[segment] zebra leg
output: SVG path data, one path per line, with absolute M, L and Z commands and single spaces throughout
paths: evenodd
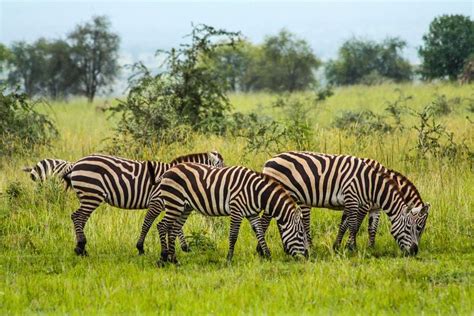
M 231 218 L 231 222 L 229 236 L 229 250 L 227 256 L 227 262 L 231 262 L 233 257 L 234 250 L 235 244 L 237 240 L 241 223 L 243 218 L 242 218 L 241 214 L 236 212 L 232 212 L 230 216 Z
M 349 250 L 354 251 L 357 249 L 356 241 L 356 237 L 358 232 L 360 228 L 360 226 L 366 214 L 367 213 L 357 209 L 353 209 L 349 214 L 348 218 L 349 224 L 349 232 L 350 232 L 347 246 Z
M 179 239 L 182 251 L 185 252 L 190 252 L 191 250 L 186 240 L 183 229 L 182 230 L 182 226 L 179 230 L 177 235 Z
M 380 210 L 374 210 L 369 213 L 369 222 L 368 229 L 369 239 L 368 246 L 372 248 L 374 247 L 375 243 L 375 239 L 378 227 L 380 216 Z
M 302 212 L 303 218 L 303 223 L 307 238 L 307 241 L 310 247 L 312 246 L 312 241 L 310 223 L 310 215 L 311 207 L 305 205 L 301 205 L 300 207 Z
M 263 254 L 258 253 L 263 257 L 267 258 L 271 258 L 271 255 L 268 246 L 267 246 L 261 224 L 258 215 L 254 215 L 247 218 L 249 220 L 253 230 L 256 236 L 261 249 Z
M 344 211 L 341 218 L 341 222 L 340 222 L 338 234 L 335 241 L 333 245 L 333 249 L 335 250 L 339 249 L 346 231 L 349 225 L 348 224 L 348 217 L 346 213 Z
M 193 209 L 186 209 L 176 221 L 168 233 L 168 262 L 174 263 L 175 264 L 179 264 L 178 260 L 177 262 L 175 251 L 176 247 L 175 242 L 176 238 L 180 231 L 182 234 L 182 228 L 192 210 Z
M 271 223 L 272 217 L 271 215 L 264 212 L 263 213 L 261 217 L 260 222 L 263 234 L 265 235 L 266 231 Z M 257 253 L 261 256 L 264 256 L 264 253 L 261 247 L 260 243 L 258 243 L 256 249 Z
M 159 265 L 164 262 L 168 261 L 169 243 L 169 233 L 175 224 L 177 220 L 181 217 L 183 210 L 184 205 L 178 205 L 168 206 L 167 204 L 167 211 L 165 216 L 157 226 L 159 232 L 161 247 L 161 255 L 160 260 L 158 263 Z
M 139 255 L 143 255 L 144 253 L 144 243 L 146 236 L 148 233 L 150 228 L 155 220 L 159 215 L 161 213 L 161 209 L 159 209 L 155 207 L 151 207 L 147 212 L 143 223 L 141 233 L 138 241 L 136 245 L 136 247 L 139 251 Z
M 81 201 L 81 205 L 76 211 L 71 214 L 71 218 L 73 222 L 76 235 L 76 246 L 74 250 L 76 254 L 82 256 L 86 256 L 87 252 L 85 248 L 87 242 L 86 237 L 84 233 L 84 228 L 88 219 L 93 211 L 98 207 L 101 202 L 88 200 L 89 201 Z

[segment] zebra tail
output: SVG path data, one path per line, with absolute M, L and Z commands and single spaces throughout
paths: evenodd
M 72 171 L 72 168 L 68 168 L 68 170 L 67 170 L 63 173 L 62 178 L 64 180 L 65 184 L 65 191 L 66 191 L 70 188 L 72 188 L 72 183 L 70 175 Z

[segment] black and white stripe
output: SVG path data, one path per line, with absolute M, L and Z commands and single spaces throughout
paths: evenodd
M 430 206 L 424 203 L 419 192 L 416 187 L 407 177 L 396 171 L 387 168 L 377 161 L 369 158 L 362 158 L 363 162 L 374 168 L 378 172 L 382 173 L 397 183 L 398 188 L 407 204 L 415 208 L 419 207 Z M 369 211 L 369 223 L 368 227 L 369 241 L 369 247 L 373 247 L 375 244 L 375 238 L 378 227 L 380 215 L 380 209 L 374 209 Z M 334 244 L 337 248 L 341 243 L 344 235 L 348 227 L 347 217 L 345 212 L 342 217 L 338 235 Z
M 157 189 L 157 194 L 151 199 L 149 212 L 160 212 L 166 208 L 166 215 L 158 225 L 162 247 L 161 260 L 175 262 L 175 238 L 193 209 L 206 216 L 231 216 L 228 261 L 232 259 L 235 245 L 242 220 L 246 217 L 250 222 L 265 256 L 270 256 L 263 234 L 258 216 L 261 210 L 269 216 L 276 218 L 280 231 L 285 250 L 293 256 L 300 255 L 307 256 L 306 236 L 302 222 L 302 215 L 297 205 L 288 192 L 276 181 L 270 177 L 240 166 L 220 168 L 215 168 L 199 164 L 183 163 L 172 168 L 165 173 Z
M 344 211 L 350 232 L 349 247 L 356 248 L 356 234 L 366 213 L 374 209 L 383 209 L 387 214 L 392 224 L 391 232 L 401 249 L 408 254 L 415 254 L 418 250 L 418 243 L 428 215 L 429 205 L 414 207 L 406 203 L 396 183 L 384 174 L 379 172 L 361 159 L 353 156 L 323 154 L 307 152 L 288 152 L 277 155 L 265 163 L 263 173 L 270 175 L 282 183 L 300 204 L 304 206 L 303 213 L 306 228 L 309 234 L 309 212 L 311 207 L 322 207 Z M 262 222 L 263 229 L 265 230 L 270 219 L 266 217 Z
M 22 170 L 30 173 L 30 176 L 33 181 L 43 182 L 47 180 L 48 178 L 53 177 L 57 177 L 62 179 L 63 174 L 69 171 L 73 164 L 73 163 L 65 160 L 48 158 L 40 161 L 33 167 L 24 167 Z
M 86 237 L 84 233 L 84 227 L 92 212 L 104 201 L 113 206 L 125 209 L 148 209 L 153 183 L 159 182 L 159 177 L 167 170 L 183 161 L 196 162 L 217 166 L 223 166 L 223 158 L 219 153 L 215 152 L 188 155 L 177 158 L 170 163 L 166 163 L 154 161 L 136 161 L 112 156 L 95 154 L 83 158 L 77 161 L 68 173 L 64 174 L 64 178 L 70 185 L 76 193 L 80 201 L 80 207 L 71 216 L 75 230 L 77 242 L 75 252 L 79 255 L 85 255 Z M 150 218 L 146 216 L 143 230 L 148 231 Z M 188 249 L 182 231 L 180 237 L 183 248 Z M 143 244 L 145 233 L 141 244 L 136 244 L 139 251 L 143 254 Z M 150 179 L 150 171 L 154 174 L 155 178 Z

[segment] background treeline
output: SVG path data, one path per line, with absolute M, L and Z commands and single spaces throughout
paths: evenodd
M 194 56 L 201 67 L 211 70 L 214 76 L 225 82 L 227 91 L 295 91 L 311 89 L 325 81 L 332 85 L 373 84 L 409 81 L 415 77 L 424 80 L 444 79 L 471 82 L 474 72 L 474 23 L 468 16 L 456 15 L 444 15 L 434 19 L 423 37 L 423 45 L 419 48 L 420 66 L 414 68 L 402 54 L 407 42 L 397 37 L 390 37 L 378 42 L 360 38 L 351 38 L 342 44 L 335 59 L 323 63 L 315 54 L 307 41 L 284 29 L 277 34 L 267 36 L 261 44 L 255 44 L 240 36 L 229 45 L 218 46 L 213 52 Z M 100 16 L 87 23 L 79 25 L 63 39 L 49 40 L 42 38 L 33 43 L 15 42 L 10 47 L 0 44 L 0 72 L 11 86 L 20 85 L 29 97 L 39 95 L 55 99 L 75 95 L 83 95 L 91 102 L 99 91 L 104 91 L 118 76 L 120 68 L 118 61 L 120 37 L 112 31 L 108 17 Z M 317 71 L 322 67 L 325 71 Z
M 27 43 L 23 41 L 13 43 L 9 48 L 0 43 L 0 72 L 7 72 L 6 80 L 9 85 L 14 86 L 19 85 L 29 97 L 40 95 L 55 99 L 62 98 L 72 95 L 79 95 L 87 97 L 89 101 L 93 100 L 99 90 L 105 88 L 116 79 L 119 72 L 118 56 L 120 39 L 118 35 L 110 31 L 110 23 L 107 17 L 94 17 L 92 21 L 79 25 L 64 39 L 49 40 L 41 38 L 33 43 Z

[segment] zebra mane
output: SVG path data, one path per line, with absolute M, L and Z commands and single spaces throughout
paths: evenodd
M 186 155 L 180 156 L 174 159 L 170 162 L 170 164 L 174 164 L 189 161 L 187 160 L 191 160 L 194 158 L 203 157 L 207 160 L 209 156 L 209 152 L 203 152 L 201 153 L 194 153 Z M 218 155 L 219 158 L 221 158 L 220 154 L 216 152 L 212 152 L 213 155 Z
M 394 182 L 396 186 L 402 194 L 401 189 L 397 181 L 393 180 L 393 177 L 397 177 L 401 179 L 406 182 L 406 186 L 410 187 L 414 192 L 414 193 L 419 200 L 422 201 L 421 195 L 415 185 L 405 176 L 396 170 L 390 169 L 386 167 L 376 160 L 369 158 L 363 158 L 364 163 L 373 168 L 379 173 L 386 178 L 388 178 L 389 182 Z
M 420 200 L 421 201 L 423 201 L 421 197 L 421 195 L 415 185 L 405 176 L 399 172 L 395 170 L 391 169 L 388 169 L 388 172 L 393 173 L 395 176 L 400 178 L 406 181 L 408 187 L 409 187 L 413 190 L 415 194 Z

